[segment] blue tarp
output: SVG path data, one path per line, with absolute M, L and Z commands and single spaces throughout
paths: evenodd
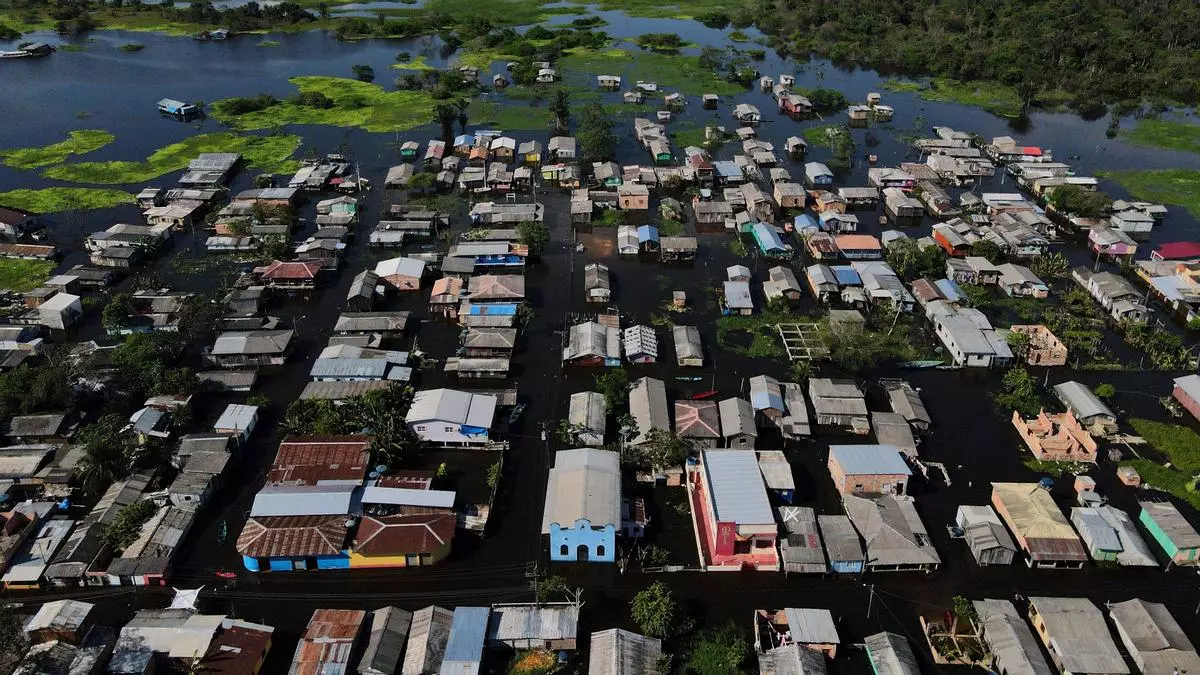
M 461 425 L 459 429 L 460 433 L 469 436 L 486 435 L 488 431 L 487 428 L 465 425 Z
M 856 270 L 848 266 L 836 266 L 831 268 L 839 284 L 843 286 L 861 286 L 862 282 L 861 278 Z
M 454 139 L 453 146 L 457 147 L 463 145 L 475 145 L 475 137 L 470 134 L 461 134 Z
M 514 254 L 505 254 L 501 255 L 484 255 L 476 256 L 474 260 L 476 265 L 485 266 L 524 266 L 524 260 L 521 256 Z
M 488 304 L 484 305 L 476 304 L 471 304 L 469 314 L 480 316 L 486 315 L 499 316 L 515 315 L 517 311 L 517 304 Z
M 755 239 L 763 253 L 771 254 L 782 253 L 786 253 L 786 248 L 778 234 L 774 228 L 764 223 L 754 223 L 752 231 Z

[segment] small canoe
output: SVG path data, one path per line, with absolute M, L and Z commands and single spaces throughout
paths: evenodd
M 714 389 L 698 393 L 692 396 L 690 400 L 701 400 L 711 398 L 717 395 L 718 391 Z

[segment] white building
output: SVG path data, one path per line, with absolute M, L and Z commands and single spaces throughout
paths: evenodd
M 489 442 L 489 432 L 494 418 L 497 401 L 495 396 L 442 388 L 416 392 L 412 405 L 406 417 L 406 424 L 422 441 L 436 445 L 455 446 L 480 446 Z

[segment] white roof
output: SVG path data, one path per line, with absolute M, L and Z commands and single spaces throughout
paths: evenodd
M 788 630 L 793 641 L 803 644 L 840 644 L 840 639 L 831 612 L 825 609 L 797 608 L 789 607 L 783 610 L 788 621 Z
M 257 406 L 238 404 L 228 404 L 213 428 L 219 430 L 225 430 L 246 431 L 252 428 L 257 418 Z
M 423 274 L 426 265 L 425 261 L 413 258 L 403 257 L 399 257 L 380 261 L 375 268 L 375 273 L 381 277 L 394 276 L 404 276 L 420 278 Z
M 715 450 L 701 452 L 716 521 L 753 525 L 774 524 L 774 515 L 768 500 L 756 453 L 752 450 Z
M 405 421 L 409 423 L 432 420 L 449 422 L 487 429 L 491 427 L 498 399 L 494 396 L 449 389 L 434 389 L 417 391 Z
M 81 298 L 75 295 L 59 292 L 38 306 L 40 310 L 60 311 L 68 309 L 75 305 L 80 304 Z
M 428 507 L 435 508 L 453 508 L 456 493 L 452 491 L 386 487 L 380 487 L 376 485 L 369 485 L 364 489 L 361 501 L 365 504 L 379 504 Z
M 315 486 L 301 485 L 272 485 L 264 486 L 255 497 L 250 513 L 251 517 L 290 516 L 318 516 L 350 514 L 356 485 L 348 484 L 328 484 Z
M 596 528 L 612 525 L 620 526 L 620 462 L 618 453 L 592 448 L 577 448 L 556 452 L 555 465 L 550 471 L 542 523 L 542 533 L 549 533 L 551 524 L 556 523 L 563 527 L 572 527 L 577 519 L 586 519 Z

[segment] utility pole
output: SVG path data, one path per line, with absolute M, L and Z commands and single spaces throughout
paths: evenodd
M 874 592 L 874 586 L 876 586 L 872 583 L 868 585 L 869 591 L 869 600 L 866 615 L 867 619 L 870 617 L 873 604 Z
M 540 576 L 537 563 L 536 562 L 530 564 L 525 576 L 531 579 L 531 586 L 534 592 L 535 597 L 534 600 L 535 604 L 540 602 L 539 581 Z

